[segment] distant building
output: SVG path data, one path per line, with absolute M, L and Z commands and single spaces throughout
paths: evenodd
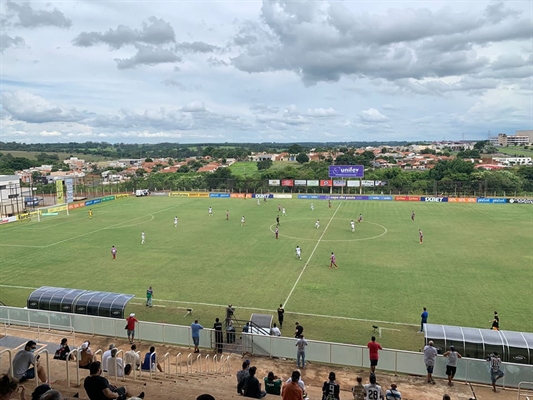
M 13 216 L 23 211 L 25 207 L 21 190 L 19 175 L 0 175 L 0 213 L 2 217 Z
M 519 165 L 532 165 L 532 158 L 530 157 L 493 157 L 492 161 L 498 165 L 506 166 Z
M 508 135 L 504 133 L 501 133 L 496 137 L 491 138 L 490 140 L 493 144 L 501 146 L 514 146 L 527 145 L 533 141 L 533 131 L 517 131 L 517 134 L 513 135 Z M 524 133 L 532 132 L 526 135 L 522 134 L 519 135 L 518 132 L 526 132 Z

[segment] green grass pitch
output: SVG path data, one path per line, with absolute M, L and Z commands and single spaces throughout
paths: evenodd
M 248 319 L 252 312 L 274 312 L 280 303 L 285 303 L 286 319 L 283 335 L 290 336 L 296 319 L 304 326 L 308 339 L 366 344 L 375 324 L 384 328 L 381 343 L 386 347 L 417 350 L 423 339 L 416 332 L 423 306 L 428 307 L 430 323 L 488 328 L 494 310 L 499 312 L 502 329 L 533 332 L 533 209 L 528 205 L 448 204 L 365 201 L 333 201 L 330 209 L 326 201 L 314 201 L 314 212 L 310 208 L 312 200 L 270 199 L 257 205 L 256 199 L 201 199 L 149 197 L 122 199 L 93 206 L 94 218 L 88 219 L 87 207 L 54 217 L 47 217 L 41 222 L 24 222 L 0 226 L 0 300 L 9 305 L 24 306 L 31 289 L 45 285 L 136 294 L 127 311 L 135 311 L 141 319 L 189 325 L 192 318 L 199 318 L 205 327 L 211 327 L 215 317 L 225 317 L 223 306 L 233 303 L 238 319 Z M 148 309 L 143 305 L 146 288 L 153 285 L 156 308 Z M 363 213 L 363 223 L 356 223 L 356 233 L 351 233 L 350 220 L 356 218 Z M 338 269 L 328 268 L 331 251 L 337 256 Z M 277 215 L 280 215 L 279 240 L 273 234 Z M 118 248 L 117 260 L 113 261 L 110 251 L 112 244 Z M 295 258 L 296 245 L 302 247 L 302 261 Z M 184 315 L 184 307 L 194 307 L 193 317 Z M 424 244 L 418 244 L 418 228 L 424 232 Z M 287 209 L 287 217 L 278 212 L 278 203 Z M 141 231 L 146 233 L 146 243 L 141 245 Z M 416 222 L 411 221 L 411 211 L 416 211 Z M 244 214 L 247 224 L 241 227 L 240 220 Z M 208 206 L 213 207 L 213 217 L 208 216 Z M 172 221 L 179 216 L 179 224 L 176 229 Z M 316 219 L 320 219 L 320 229 L 315 229 Z

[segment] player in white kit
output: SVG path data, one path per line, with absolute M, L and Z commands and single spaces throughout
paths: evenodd
M 177 215 L 174 219 L 174 227 L 177 228 L 178 224 L 178 219 Z
M 142 231 L 141 236 L 141 244 L 145 244 L 145 235 L 144 231 Z
M 301 259 L 301 249 L 298 245 L 296 248 L 296 256 L 300 261 Z
M 350 223 L 351 227 L 351 231 L 354 232 L 355 232 L 355 223 L 352 219 Z
M 315 224 L 315 228 L 318 229 L 320 226 L 320 222 L 318 218 Z

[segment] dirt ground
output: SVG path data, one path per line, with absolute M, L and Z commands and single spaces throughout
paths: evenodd
M 231 359 L 231 371 L 225 376 L 191 376 L 183 378 L 159 378 L 152 380 L 143 375 L 143 380 L 134 381 L 130 376 L 125 383 L 118 382 L 117 386 L 125 384 L 134 395 L 145 391 L 147 400 L 193 400 L 202 393 L 211 393 L 217 400 L 236 399 L 242 398 L 236 394 L 236 373 L 241 367 L 243 359 L 240 355 L 233 355 Z M 473 397 L 469 386 L 463 382 L 455 382 L 454 387 L 448 387 L 446 381 L 438 379 L 436 385 L 428 385 L 423 377 L 418 376 L 398 375 L 382 372 L 378 369 L 376 374 L 380 385 L 387 390 L 392 382 L 396 383 L 404 400 L 441 400 L 444 393 L 448 393 L 453 400 L 467 400 Z M 310 400 L 320 400 L 322 383 L 326 381 L 330 371 L 334 371 L 341 388 L 341 399 L 346 400 L 353 399 L 350 389 L 355 384 L 357 375 L 363 376 L 363 383 L 368 383 L 369 369 L 312 364 L 308 362 L 302 372 L 302 378 L 306 385 Z M 251 365 L 258 367 L 257 377 L 261 380 L 271 370 L 286 381 L 296 367 L 295 360 L 289 360 L 245 355 L 244 358 L 251 360 Z M 65 362 L 50 360 L 52 386 L 71 398 L 78 391 L 80 398 L 87 398 L 83 388 L 68 388 L 66 383 Z M 129 342 L 122 340 L 115 340 L 105 337 L 83 337 L 77 333 L 76 338 L 66 335 L 70 345 L 80 346 L 84 340 L 90 340 L 92 350 L 107 349 L 111 342 L 124 351 L 129 350 Z M 517 391 L 513 389 L 500 389 L 499 393 L 493 393 L 490 386 L 475 385 L 474 390 L 479 400 L 500 400 L 517 398 Z M 193 351 L 188 348 L 184 348 L 154 344 L 159 355 L 168 352 L 175 355 L 179 352 L 186 355 Z M 60 332 L 47 334 L 40 333 L 38 343 L 58 343 L 65 334 Z M 37 339 L 37 331 L 27 330 L 7 330 L 8 336 L 16 336 L 26 339 Z M 137 342 L 138 350 L 143 354 L 147 352 L 152 343 Z M 34 386 L 33 381 L 25 383 L 28 398 Z M 213 354 L 212 350 L 202 349 L 202 355 Z M 6 364 L 2 363 L 0 372 L 6 372 Z M 175 356 L 172 361 L 171 370 L 175 371 Z M 87 372 L 82 370 L 82 376 L 86 376 Z M 267 399 L 275 397 L 268 394 Z M 75 379 L 71 377 L 73 384 Z

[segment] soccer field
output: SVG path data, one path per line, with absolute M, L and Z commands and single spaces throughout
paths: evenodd
M 24 222 L 0 226 L 0 301 L 12 306 L 24 306 L 31 289 L 45 285 L 136 294 L 127 311 L 135 311 L 141 319 L 189 325 L 192 317 L 183 315 L 183 307 L 194 307 L 193 316 L 209 328 L 215 317 L 225 318 L 223 307 L 232 302 L 238 319 L 248 319 L 252 312 L 271 313 L 283 302 L 286 310 L 285 336 L 290 336 L 296 319 L 305 326 L 307 338 L 362 344 L 367 342 L 374 324 L 387 328 L 380 343 L 387 347 L 418 350 L 422 339 L 416 332 L 423 306 L 428 308 L 430 323 L 488 328 L 494 309 L 499 312 L 502 329 L 533 332 L 533 209 L 527 205 L 453 204 L 364 201 L 333 201 L 330 209 L 326 202 L 307 200 L 270 199 L 257 205 L 256 199 L 200 199 L 159 197 L 131 198 L 93 205 L 93 219 L 88 218 L 88 206 L 56 217 L 47 217 L 41 222 Z M 154 289 L 155 308 L 147 309 L 143 304 L 145 292 L 150 284 Z M 339 269 L 329 269 L 330 252 L 335 253 Z M 360 213 L 364 222 L 356 224 L 356 232 L 351 232 L 350 219 L 357 220 Z M 276 215 L 280 215 L 279 240 L 274 235 Z M 295 258 L 296 245 L 302 247 L 302 261 Z M 112 258 L 110 250 L 113 245 L 118 249 L 116 262 Z M 278 212 L 278 203 L 287 209 L 285 217 Z M 424 232 L 424 244 L 419 244 L 418 229 Z M 146 243 L 141 245 L 141 231 L 146 233 Z M 179 218 L 178 228 L 172 223 L 175 216 Z M 415 222 L 411 221 L 411 211 L 416 213 Z M 320 229 L 315 228 L 316 219 L 320 219 Z M 244 214 L 246 226 L 239 223 Z M 207 216 L 210 205 L 214 216 Z

